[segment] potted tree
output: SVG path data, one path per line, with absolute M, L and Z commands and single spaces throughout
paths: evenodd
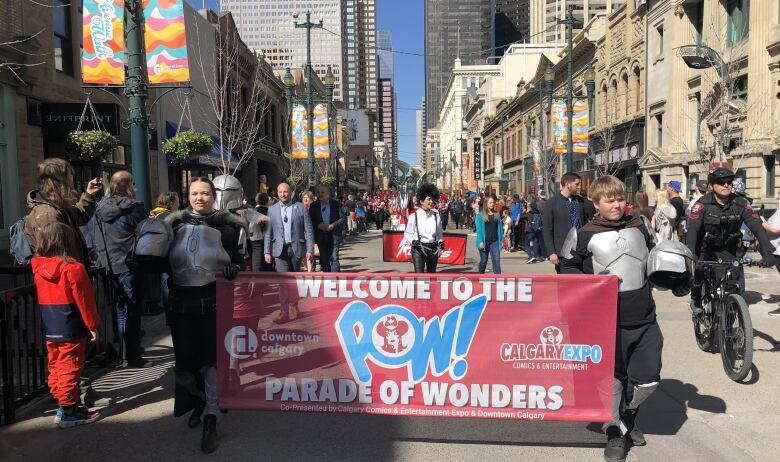
M 208 154 L 213 148 L 213 141 L 209 135 L 205 133 L 191 130 L 180 132 L 164 141 L 162 148 L 163 153 L 170 156 L 174 164 L 181 164 L 193 158 Z

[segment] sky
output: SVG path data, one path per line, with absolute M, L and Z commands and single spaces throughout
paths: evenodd
M 417 158 L 415 109 L 420 107 L 421 99 L 424 95 L 424 57 L 394 53 L 394 84 L 398 99 L 397 101 L 399 158 L 413 166 L 416 162 Z M 390 30 L 394 50 L 424 55 L 424 0 L 376 0 L 377 12 L 377 30 Z
M 416 163 L 417 158 L 415 109 L 420 107 L 421 99 L 424 95 L 424 23 L 424 0 L 376 0 L 377 30 L 390 30 L 394 50 L 406 53 L 414 53 L 421 56 L 394 53 L 394 83 L 397 96 L 398 134 L 398 158 L 412 165 Z M 189 4 L 198 9 L 205 6 L 219 12 L 218 0 L 186 0 Z

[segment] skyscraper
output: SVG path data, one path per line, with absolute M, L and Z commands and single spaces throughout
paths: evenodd
M 379 139 L 385 143 L 388 149 L 388 153 L 390 172 L 392 172 L 396 164 L 397 156 L 395 109 L 395 95 L 392 79 L 381 78 L 378 85 L 379 89 L 379 100 L 378 117 Z
M 423 114 L 423 109 L 419 109 L 415 111 L 416 127 L 416 165 L 422 166 L 424 168 L 425 163 L 424 148 L 424 137 Z
M 530 25 L 531 43 L 563 43 L 566 39 L 566 27 L 562 25 L 556 25 L 558 19 L 564 19 L 567 14 L 567 10 L 570 5 L 573 9 L 573 16 L 585 24 L 597 14 L 602 13 L 608 14 L 624 5 L 625 0 L 530 0 Z M 575 33 L 580 29 L 575 29 Z
M 291 68 L 299 69 L 304 67 L 306 60 L 306 50 L 305 29 L 295 28 L 295 23 L 305 20 L 305 10 L 300 9 L 301 3 L 290 0 L 221 0 L 220 5 L 222 11 L 231 11 L 239 31 L 241 37 L 250 49 L 262 51 L 275 69 Z M 312 29 L 311 52 L 313 69 L 322 79 L 327 71 L 327 66 L 331 65 L 335 78 L 334 99 L 340 101 L 348 87 L 344 78 L 343 63 L 343 45 L 342 40 L 343 28 L 342 3 L 355 0 L 320 0 L 306 3 L 313 22 L 323 19 L 323 29 Z M 295 12 L 299 13 L 297 19 L 292 16 Z
M 509 45 L 516 42 L 524 41 L 528 42 L 530 34 L 530 0 L 493 0 L 495 5 L 492 17 L 493 56 L 502 57 Z
M 377 89 L 376 19 L 375 0 L 342 0 L 342 36 L 344 80 L 344 101 L 347 108 L 364 108 L 376 111 L 377 107 Z
M 394 75 L 393 76 L 394 69 L 393 64 L 392 41 L 390 31 L 385 30 L 377 31 L 377 55 L 378 77 L 381 79 L 386 78 L 393 79 Z
M 491 55 L 492 41 L 491 0 L 425 0 L 425 42 L 426 122 L 429 129 L 438 123 L 441 101 L 456 58 L 460 58 L 464 65 L 484 63 L 486 58 Z

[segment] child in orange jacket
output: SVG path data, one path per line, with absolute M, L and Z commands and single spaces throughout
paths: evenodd
M 89 275 L 83 264 L 75 260 L 73 252 L 69 251 L 73 243 L 78 242 L 74 229 L 60 222 L 53 222 L 36 231 L 38 245 L 35 256 L 31 261 L 42 319 L 43 333 L 47 348 L 50 392 L 59 404 L 55 421 L 61 429 L 91 423 L 99 418 L 100 414 L 90 412 L 80 404 L 79 383 L 83 372 L 87 339 L 96 342 L 98 335 L 99 317 Z

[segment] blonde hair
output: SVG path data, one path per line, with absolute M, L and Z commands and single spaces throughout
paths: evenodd
M 605 175 L 599 177 L 590 184 L 589 191 L 590 197 L 593 202 L 597 204 L 602 198 L 613 199 L 625 199 L 625 185 L 622 181 L 615 177 L 610 175 Z
M 112 174 L 109 184 L 109 196 L 130 197 L 131 195 L 131 189 L 133 186 L 133 176 L 127 171 L 122 170 Z
M 315 200 L 314 195 L 311 191 L 307 190 L 301 193 L 301 200 L 302 202 L 304 197 L 308 198 L 311 203 L 313 203 Z
M 37 244 L 35 252 L 37 256 L 44 257 L 59 257 L 65 260 L 76 260 L 79 253 L 76 248 L 78 239 L 73 228 L 61 222 L 52 222 L 40 228 L 35 231 L 36 240 Z
M 656 207 L 661 205 L 668 204 L 669 202 L 669 195 L 667 191 L 663 189 L 657 189 L 655 194 L 656 198 Z
M 74 190 L 75 171 L 70 163 L 60 158 L 51 158 L 40 162 L 37 166 L 38 172 L 38 188 L 48 201 L 61 208 L 75 205 L 77 201 L 77 197 Z

